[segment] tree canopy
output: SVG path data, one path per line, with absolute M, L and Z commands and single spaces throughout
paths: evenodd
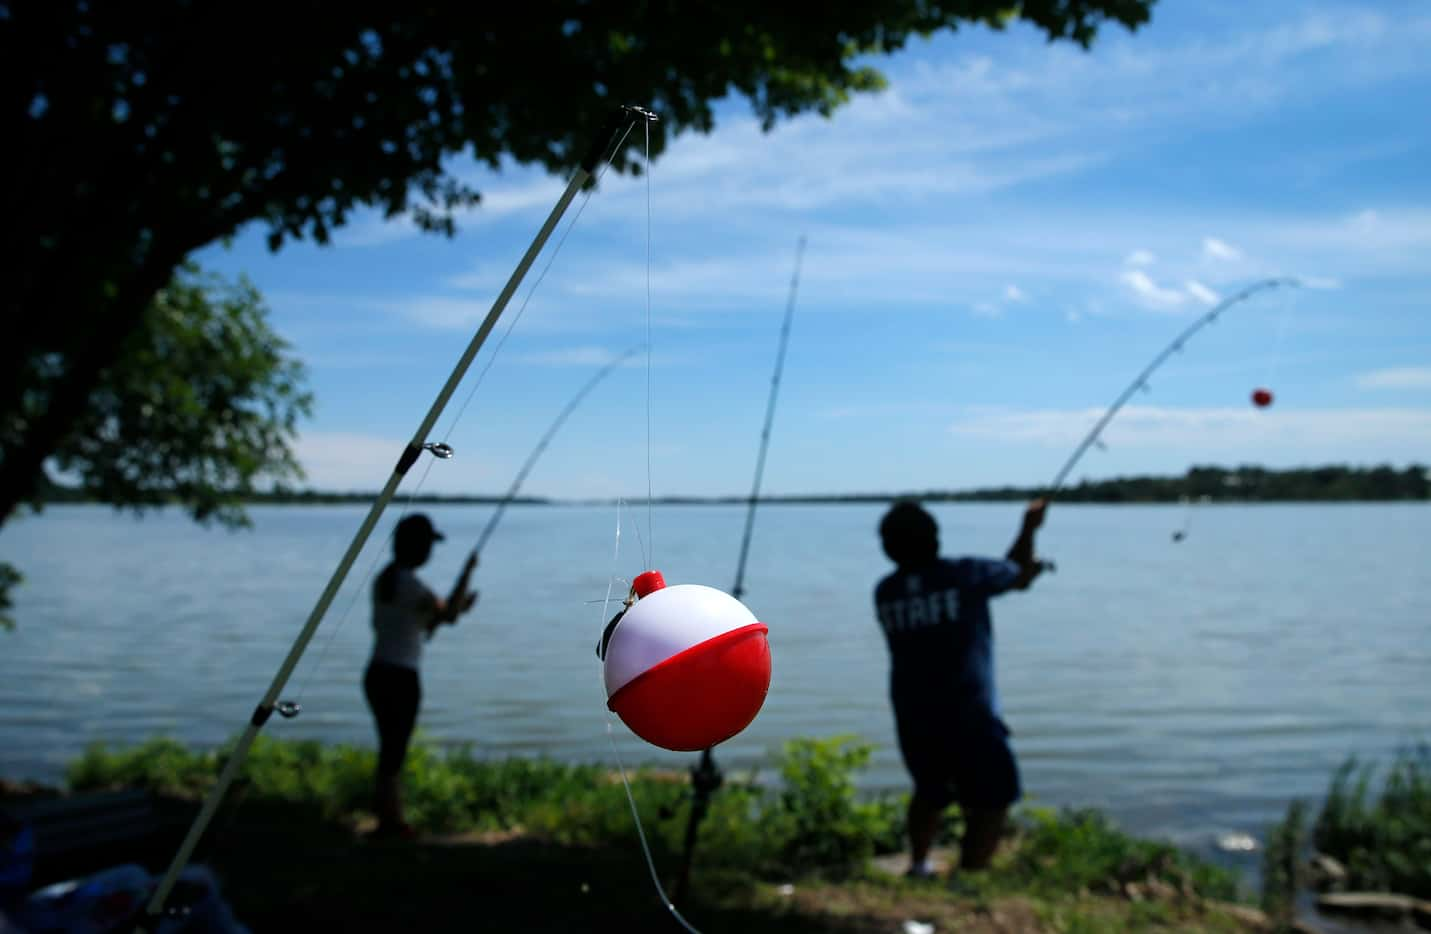
M 304 476 L 291 448 L 299 419 L 312 409 L 303 367 L 267 323 L 267 311 L 257 290 L 248 281 L 228 282 L 187 265 L 146 306 L 142 325 L 127 337 L 114 363 L 103 371 L 85 408 L 52 452 L 48 464 L 82 497 L 136 510 L 163 504 L 179 504 L 200 522 L 216 521 L 229 527 L 247 524 L 244 502 L 267 486 L 298 479 Z M 6 625 L 10 589 L 20 581 L 19 570 L 0 562 L 0 626 Z M 39 418 L 43 396 L 27 393 L 19 422 Z M 46 478 L 36 488 L 31 503 L 53 499 L 51 482 Z
M 241 504 L 264 484 L 281 484 L 304 476 L 290 446 L 296 436 L 298 419 L 311 411 L 312 396 L 304 387 L 305 367 L 288 353 L 288 345 L 270 329 L 262 297 L 246 278 L 231 283 L 187 265 L 148 305 L 143 326 L 130 335 L 116 363 L 106 370 L 88 405 L 50 461 L 62 476 L 76 476 L 81 490 L 92 499 L 133 509 L 163 504 L 180 504 L 198 521 L 234 526 L 248 524 Z
M 911 38 L 978 22 L 998 29 L 1015 19 L 1032 23 L 1050 37 L 1088 45 L 1107 21 L 1134 28 L 1148 19 L 1152 0 L 869 0 L 795 4 L 745 0 L 684 2 L 568 2 L 491 5 L 441 0 L 424 4 L 165 0 L 142 4 L 97 3 L 90 0 L 0 0 L 0 124 L 14 160 L 3 181 L 7 219 L 4 250 L 14 269 L 3 299 L 9 334 L 0 349 L 0 523 L 33 493 L 45 460 L 69 435 L 131 334 L 148 327 L 147 303 L 189 253 L 256 221 L 266 226 L 273 249 L 294 236 L 324 240 L 360 206 L 376 206 L 391 216 L 409 211 L 425 228 L 451 232 L 453 210 L 479 202 L 480 194 L 445 170 L 448 158 L 463 151 L 494 167 L 505 158 L 558 171 L 573 167 L 615 104 L 639 103 L 659 113 L 651 144 L 658 153 L 675 133 L 711 130 L 715 103 L 733 94 L 747 98 L 766 126 L 803 111 L 829 114 L 852 95 L 883 84 L 867 57 L 897 50 Z M 623 156 L 617 168 L 638 168 Z

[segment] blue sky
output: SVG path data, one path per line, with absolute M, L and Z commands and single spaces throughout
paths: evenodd
M 1031 29 L 969 30 L 919 43 L 881 62 L 890 90 L 859 99 L 830 118 L 800 118 L 764 135 L 740 100 L 723 107 L 715 133 L 678 138 L 649 175 L 652 481 L 656 494 L 739 494 L 747 491 L 798 237 L 809 241 L 765 486 L 770 493 L 877 491 L 1046 483 L 1104 407 L 1160 347 L 1219 296 L 1266 275 L 1298 275 L 1307 287 L 1266 293 L 1239 306 L 1172 360 L 1107 433 L 1108 450 L 1091 452 L 1074 477 L 1185 470 L 1192 463 L 1302 464 L 1431 461 L 1431 30 L 1431 10 L 1422 3 L 1331 4 L 1162 1 L 1137 35 L 1108 28 L 1092 52 L 1047 43 Z M 485 193 L 450 241 L 365 212 L 327 247 L 296 243 L 270 255 L 258 227 L 195 257 L 209 269 L 250 275 L 269 299 L 275 324 L 309 366 L 318 406 L 297 447 L 315 487 L 376 490 L 563 185 L 560 179 L 514 165 L 497 174 L 459 160 L 453 166 Z M 432 437 L 449 439 L 458 457 L 431 470 L 427 491 L 489 493 L 504 489 L 553 416 L 598 366 L 646 336 L 648 179 L 604 178 L 499 354 L 491 352 L 528 293 L 524 286 Z M 640 497 L 646 493 L 646 360 L 618 370 L 576 413 L 528 480 L 527 493 L 563 497 Z M 1247 396 L 1261 384 L 1277 393 L 1271 410 L 1254 411 Z M 489 362 L 490 369 L 455 427 L 455 412 Z

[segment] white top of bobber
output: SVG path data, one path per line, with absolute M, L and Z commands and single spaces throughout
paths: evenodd
M 752 613 L 735 598 L 715 588 L 696 584 L 679 584 L 650 591 L 629 608 L 616 626 L 607 648 L 604 664 L 604 679 L 608 698 L 637 677 L 670 657 L 723 634 L 759 622 Z

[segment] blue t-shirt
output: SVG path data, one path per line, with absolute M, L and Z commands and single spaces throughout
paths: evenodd
M 992 649 L 993 638 L 988 600 L 1010 589 L 1020 576 L 1020 566 L 1012 561 L 966 557 L 952 560 L 940 558 L 925 567 L 898 569 L 880 581 L 875 590 L 876 612 L 891 652 L 891 693 L 897 715 L 917 715 L 920 710 L 931 708 L 967 715 L 1000 715 L 994 680 Z

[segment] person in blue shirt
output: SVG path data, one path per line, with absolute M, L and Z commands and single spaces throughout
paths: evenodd
M 1021 795 L 1019 775 L 999 706 L 993 672 L 993 635 L 988 600 L 1002 593 L 1027 588 L 1045 567 L 1034 555 L 1034 536 L 1044 517 L 1046 502 L 1036 499 L 1025 511 L 1018 537 L 1003 560 L 975 557 L 941 558 L 937 522 L 915 501 L 896 502 L 882 519 L 879 530 L 884 552 L 897 566 L 875 589 L 876 611 L 891 653 L 891 693 L 901 753 L 915 786 L 908 813 L 912 877 L 933 875 L 927 856 L 944 810 L 957 801 L 965 822 L 959 865 L 966 870 L 985 868 L 995 853 L 1009 808 Z

